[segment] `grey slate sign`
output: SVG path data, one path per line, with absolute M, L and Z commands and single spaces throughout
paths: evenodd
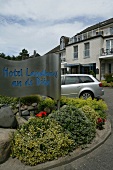
M 19 61 L 8 60 L 1 58 L 0 59 L 0 95 L 3 95 L 13 97 L 21 97 L 36 94 L 47 96 L 54 98 L 55 100 L 59 100 L 60 99 L 61 91 L 61 68 L 60 57 L 56 54 L 47 54 L 49 55 L 40 56 Z

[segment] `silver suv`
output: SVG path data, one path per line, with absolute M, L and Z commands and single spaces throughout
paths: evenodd
M 90 97 L 93 99 L 94 98 L 100 98 L 100 96 L 104 95 L 104 90 L 102 86 L 102 83 L 96 79 L 96 78 L 91 75 L 85 74 L 67 74 L 65 75 L 61 75 L 61 95 L 63 96 L 72 97 L 76 98 L 74 97 L 84 97 L 82 98 L 86 99 Z

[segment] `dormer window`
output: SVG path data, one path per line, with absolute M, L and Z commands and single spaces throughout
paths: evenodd
M 87 39 L 87 33 L 84 33 L 83 35 L 83 39 Z
M 79 35 L 78 37 L 78 41 L 81 41 L 82 39 L 82 35 Z
M 63 37 L 60 39 L 60 50 L 63 50 L 65 47 L 65 41 Z
M 113 27 L 110 27 L 110 34 L 113 34 Z
M 88 34 L 88 38 L 92 37 L 92 31 L 89 31 Z
M 77 42 L 77 38 L 78 37 L 74 36 L 74 42 Z

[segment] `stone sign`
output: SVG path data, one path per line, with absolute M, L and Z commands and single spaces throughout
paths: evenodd
M 61 99 L 60 98 L 61 92 L 61 67 L 60 58 L 58 55 L 54 54 L 47 54 L 49 55 L 40 56 L 19 61 L 5 60 L 7 59 L 0 58 L 0 95 L 3 95 L 13 97 L 21 97 L 36 94 L 47 96 L 51 97 L 57 100 Z

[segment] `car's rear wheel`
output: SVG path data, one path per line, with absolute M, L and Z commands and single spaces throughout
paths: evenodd
M 93 100 L 94 96 L 93 93 L 89 91 L 85 91 L 80 94 L 80 98 L 87 99 L 88 98 L 92 98 Z

